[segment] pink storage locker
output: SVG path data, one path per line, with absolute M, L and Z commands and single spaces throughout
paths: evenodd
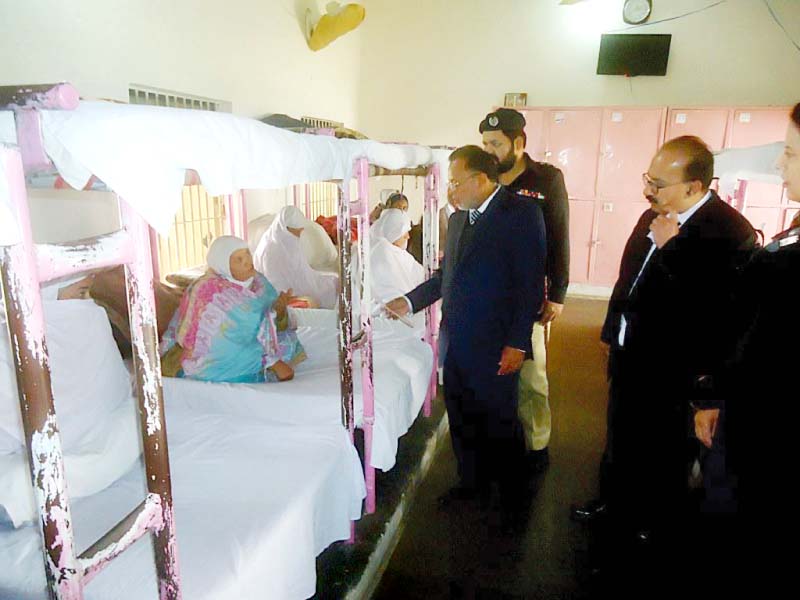
M 743 212 L 744 216 L 748 219 L 754 228 L 763 232 L 765 244 L 770 242 L 771 238 L 783 229 L 783 215 L 784 209 L 777 207 L 751 207 L 747 206 Z
M 730 110 L 726 108 L 694 108 L 690 109 L 682 108 L 670 108 L 668 112 L 665 141 L 684 135 L 700 136 L 713 151 L 724 149 Z
M 599 109 L 551 109 L 546 114 L 546 148 L 544 160 L 558 167 L 563 171 L 568 194 L 570 198 L 588 200 L 595 198 L 595 184 L 597 176 L 597 155 L 600 138 L 602 114 Z
M 730 133 L 727 147 L 736 148 L 761 145 L 784 140 L 789 120 L 790 107 L 778 107 L 776 108 L 743 108 L 734 110 L 730 126 Z
M 592 245 L 592 239 L 595 203 L 591 200 L 569 200 L 570 216 L 569 224 L 570 240 L 570 283 L 585 283 L 589 281 L 589 264 Z
M 595 251 L 592 259 L 590 280 L 593 284 L 608 286 L 613 285 L 617 280 L 621 258 L 625 245 L 642 213 L 649 208 L 649 203 L 641 202 L 598 200 L 596 204 L 596 214 L 597 232 L 594 244 Z
M 545 158 L 544 120 L 546 111 L 542 110 L 534 110 L 520 109 L 526 120 L 526 124 L 525 131 L 527 140 L 526 145 L 526 152 L 536 161 L 543 162 Z
M 777 184 L 755 181 L 747 181 L 744 199 L 745 206 L 750 207 L 776 207 L 782 205 L 783 187 L 781 184 Z
M 597 190 L 597 196 L 603 198 L 611 198 L 618 202 L 637 202 L 643 200 L 641 175 L 648 169 L 650 161 L 662 142 L 666 112 L 665 108 L 638 109 L 622 108 L 610 108 L 603 111 Z

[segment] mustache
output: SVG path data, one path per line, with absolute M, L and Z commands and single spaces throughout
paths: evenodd
M 645 195 L 646 199 L 652 204 L 657 204 L 657 199 L 655 196 L 651 195 Z

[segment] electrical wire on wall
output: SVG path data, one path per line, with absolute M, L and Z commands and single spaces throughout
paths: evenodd
M 763 0 L 763 1 L 775 23 L 779 26 L 787 38 L 798 51 L 800 51 L 800 45 L 792 38 L 779 18 L 768 1 L 769 0 Z
M 640 28 L 667 22 L 679 19 L 705 11 L 725 3 L 728 1 L 726 0 L 718 0 L 718 1 L 701 8 L 697 9 L 678 15 L 644 23 L 627 27 L 621 29 L 613 30 L 615 32 L 627 31 Z

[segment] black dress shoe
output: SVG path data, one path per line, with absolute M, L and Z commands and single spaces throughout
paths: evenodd
M 580 506 L 573 506 L 571 509 L 571 517 L 574 521 L 583 522 L 587 522 L 592 521 L 607 515 L 608 513 L 608 505 L 603 499 L 595 499 L 584 505 Z

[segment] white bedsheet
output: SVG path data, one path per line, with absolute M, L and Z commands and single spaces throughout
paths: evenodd
M 294 379 L 288 382 L 257 384 L 222 384 L 171 378 L 164 378 L 165 403 L 197 411 L 237 415 L 261 422 L 300 426 L 317 425 L 334 425 L 341 422 L 340 386 L 337 331 L 332 328 L 300 327 L 298 334 L 310 358 L 299 365 Z M 430 346 L 415 338 L 398 334 L 390 329 L 374 331 L 375 421 L 371 465 L 386 472 L 395 465 L 399 437 L 408 431 L 423 405 L 429 384 L 433 358 Z M 362 425 L 363 409 L 359 358 L 354 361 L 354 399 L 356 426 Z M 334 311 L 314 311 L 321 313 Z
M 240 189 L 281 189 L 294 184 L 348 178 L 356 158 L 366 157 L 370 163 L 391 169 L 414 167 L 431 163 L 436 159 L 430 148 L 415 145 L 385 144 L 368 140 L 354 140 L 289 132 L 254 120 L 225 113 L 161 107 L 82 101 L 74 111 L 42 111 L 42 131 L 45 149 L 61 175 L 73 188 L 82 189 L 93 174 L 124 198 L 153 226 L 162 233 L 167 233 L 180 202 L 185 170 L 192 169 L 198 172 L 204 185 L 211 195 L 230 194 Z
M 299 428 L 224 415 L 203 414 L 168 406 L 167 413 L 180 568 L 184 598 L 195 600 L 306 598 L 316 593 L 315 557 L 332 542 L 349 538 L 351 520 L 359 518 L 365 489 L 359 458 L 342 427 L 310 426 Z M 38 529 L 27 527 L 15 530 L 0 529 L 0 600 L 37 600 L 46 597 Z M 124 477 L 102 492 L 72 503 L 77 548 L 81 552 L 144 498 L 143 468 L 137 465 Z M 87 585 L 87 600 L 150 600 L 157 597 L 152 546 L 148 540 L 140 540 Z

